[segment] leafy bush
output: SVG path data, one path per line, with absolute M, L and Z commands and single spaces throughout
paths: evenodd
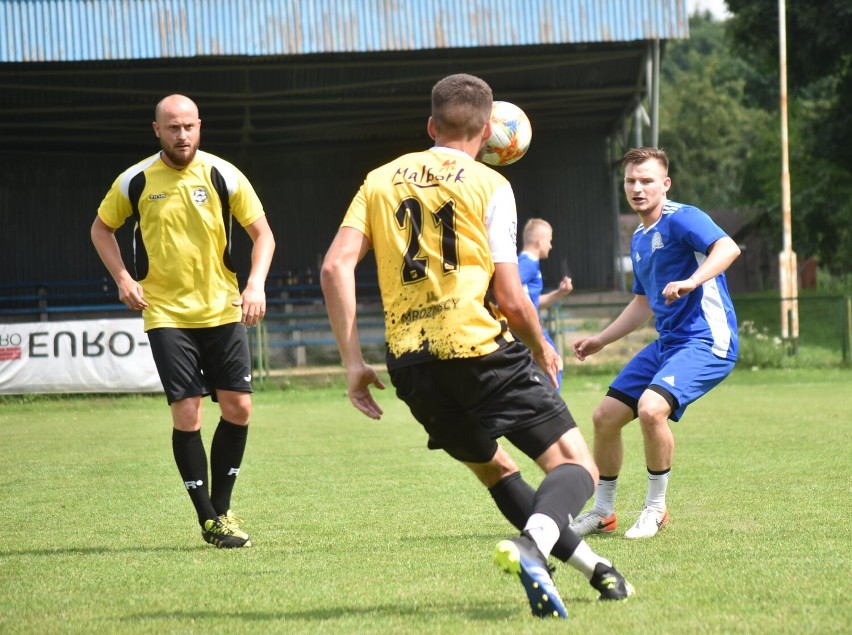
M 787 362 L 789 356 L 787 348 L 780 337 L 770 335 L 767 327 L 758 328 L 753 321 L 747 320 L 741 323 L 739 330 L 740 343 L 738 364 L 744 367 L 761 368 L 784 368 L 790 366 Z

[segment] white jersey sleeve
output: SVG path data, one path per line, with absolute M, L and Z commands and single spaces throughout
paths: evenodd
M 485 222 L 493 263 L 508 262 L 517 263 L 517 214 L 515 198 L 511 185 L 507 184 L 495 190 L 486 212 Z

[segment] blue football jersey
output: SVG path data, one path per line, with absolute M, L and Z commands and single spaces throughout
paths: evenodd
M 662 291 L 668 283 L 689 278 L 706 258 L 708 246 L 727 235 L 708 215 L 696 207 L 668 201 L 664 205 L 662 214 L 657 223 L 646 229 L 641 223 L 632 237 L 631 254 L 634 276 L 633 293 L 647 296 L 655 317 L 655 325 L 663 344 L 673 344 L 686 339 L 697 339 L 707 343 L 718 357 L 736 361 L 738 349 L 738 341 L 736 317 L 724 273 L 706 282 L 684 297 L 666 306 Z
M 543 288 L 543 279 L 540 268 L 540 261 L 523 252 L 518 255 L 518 260 L 519 274 L 524 291 L 531 300 L 537 312 L 540 311 L 540 298 Z M 555 351 L 560 351 L 552 338 L 542 324 L 543 333 L 545 338 Z M 559 372 L 559 382 L 561 386 L 561 379 L 562 371 Z
M 543 280 L 540 268 L 540 261 L 532 257 L 525 252 L 521 252 L 518 257 L 518 265 L 520 278 L 525 292 L 531 299 L 537 311 L 539 310 L 540 295 L 543 289 Z

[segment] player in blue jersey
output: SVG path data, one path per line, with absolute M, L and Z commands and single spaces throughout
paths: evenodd
M 564 276 L 555 290 L 543 294 L 543 281 L 540 265 L 540 261 L 547 258 L 552 248 L 553 231 L 551 225 L 545 220 L 538 218 L 530 218 L 525 225 L 523 232 L 523 249 L 518 258 L 518 268 L 523 289 L 539 313 L 542 308 L 548 308 L 568 295 L 574 289 L 570 277 Z M 559 362 L 557 378 L 557 389 L 561 388 L 563 372 L 563 362 L 560 351 L 547 331 L 542 324 L 542 329 L 546 340 L 559 355 Z
M 712 389 L 731 373 L 737 357 L 738 345 L 736 317 L 723 273 L 741 253 L 735 242 L 697 207 L 667 201 L 666 195 L 671 185 L 665 151 L 641 146 L 628 151 L 623 158 L 624 188 L 629 204 L 641 219 L 632 239 L 631 252 L 634 274 L 634 298 L 614 321 L 598 334 L 575 341 L 573 350 L 581 361 L 631 332 L 653 317 L 659 337 L 634 357 L 616 377 L 594 414 L 594 457 L 601 474 L 593 508 L 578 517 L 571 526 L 579 536 L 616 530 L 615 502 L 617 478 L 623 462 L 622 428 L 638 416 L 642 429 L 648 478 L 648 487 L 644 508 L 635 524 L 625 534 L 626 539 L 651 538 L 670 521 L 665 499 L 674 452 L 674 438 L 667 420 L 679 421 L 688 405 Z

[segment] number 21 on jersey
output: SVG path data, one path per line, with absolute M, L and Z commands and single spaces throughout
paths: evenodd
M 413 284 L 425 279 L 429 264 L 427 253 L 440 253 L 443 276 L 457 272 L 459 259 L 455 221 L 455 205 L 452 199 L 445 202 L 437 209 L 428 213 L 435 231 L 424 230 L 424 213 L 421 201 L 415 197 L 402 200 L 395 213 L 395 217 L 399 230 L 407 232 L 407 247 L 404 254 L 404 260 L 401 266 L 401 273 L 403 284 Z

